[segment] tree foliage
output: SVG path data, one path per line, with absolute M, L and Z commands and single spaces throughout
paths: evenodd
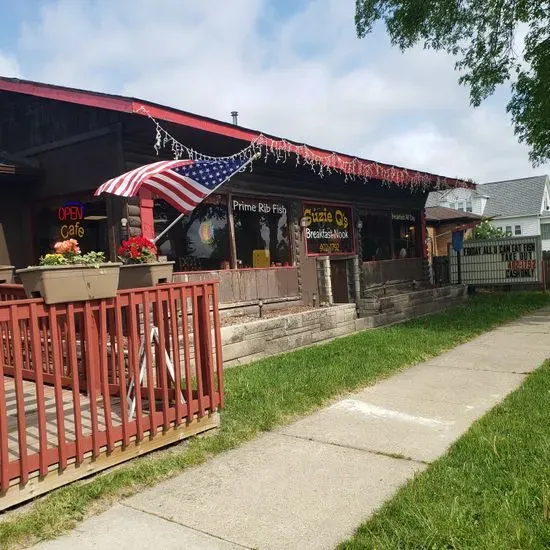
M 512 118 L 516 136 L 529 146 L 531 163 L 538 165 L 550 158 L 550 0 L 356 0 L 356 31 L 361 39 L 371 32 L 376 21 L 384 22 L 392 43 L 404 50 L 420 43 L 424 48 L 444 51 L 458 58 L 455 67 L 461 74 L 458 82 L 469 86 L 472 105 L 477 106 L 495 91 L 498 85 L 510 82 L 512 96 L 507 108 Z
M 469 240 L 483 240 L 495 238 L 502 238 L 506 236 L 505 232 L 500 228 L 492 226 L 488 220 L 484 220 L 472 230 Z

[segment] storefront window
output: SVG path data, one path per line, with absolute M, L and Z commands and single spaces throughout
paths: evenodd
M 176 261 L 176 269 L 181 271 L 222 269 L 229 267 L 229 244 L 228 215 L 226 198 L 219 195 L 212 195 L 202 203 L 189 215 L 184 217 L 157 243 L 159 254 L 167 256 L 169 260 Z M 154 200 L 154 214 L 155 234 L 159 234 L 180 214 L 171 206 L 162 200 Z
M 417 257 L 417 231 L 416 227 L 417 221 L 415 214 L 405 213 L 400 213 L 392 212 L 392 225 L 394 245 L 394 256 L 396 259 L 411 258 Z
M 276 200 L 268 200 L 246 199 L 234 197 L 231 205 L 233 212 L 235 231 L 235 238 L 237 258 L 237 267 L 248 268 L 275 266 L 286 266 L 291 265 L 291 251 L 288 222 L 288 206 Z
M 390 236 L 390 231 L 392 223 L 389 212 L 371 213 L 369 212 L 361 217 L 363 224 L 361 234 L 363 261 L 369 261 L 388 260 L 392 258 L 392 254 Z
M 55 242 L 68 239 L 76 239 L 83 253 L 94 251 L 104 252 L 108 257 L 108 230 L 106 205 L 103 200 L 85 202 L 73 201 L 60 201 L 49 203 L 37 209 L 35 217 L 35 226 L 36 242 L 38 257 L 51 251 Z

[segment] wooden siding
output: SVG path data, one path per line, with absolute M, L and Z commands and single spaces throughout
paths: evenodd
M 206 280 L 215 280 L 219 282 L 220 288 L 220 304 L 239 304 L 256 303 L 260 298 L 264 300 L 291 298 L 299 297 L 298 277 L 297 268 L 283 268 L 248 269 L 238 270 L 224 270 L 208 272 L 186 272 L 174 274 L 174 281 L 199 282 Z

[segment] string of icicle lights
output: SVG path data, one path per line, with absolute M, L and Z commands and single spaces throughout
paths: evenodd
M 256 155 L 266 163 L 270 160 L 274 160 L 276 164 L 294 162 L 297 167 L 301 164 L 309 167 L 318 177 L 323 178 L 335 172 L 343 174 L 345 181 L 354 180 L 364 181 L 377 180 L 387 185 L 395 185 L 412 190 L 434 190 L 458 187 L 473 187 L 473 183 L 469 181 L 441 177 L 403 168 L 398 168 L 356 158 L 345 157 L 336 153 L 325 153 L 314 150 L 304 144 L 298 144 L 282 139 L 276 139 L 260 134 L 246 147 L 233 155 L 225 157 L 215 157 L 203 154 L 181 143 L 175 138 L 142 106 L 137 112 L 147 115 L 155 126 L 155 138 L 154 149 L 157 155 L 164 149 L 171 149 L 174 159 L 208 160 L 246 158 Z M 253 162 L 245 169 L 253 171 Z

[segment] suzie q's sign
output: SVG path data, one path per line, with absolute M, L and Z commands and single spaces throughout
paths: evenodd
M 540 237 L 517 237 L 519 238 L 498 239 L 482 241 L 465 241 L 462 253 L 461 263 L 462 283 L 476 285 L 490 284 L 536 283 L 541 281 L 540 264 L 542 258 Z M 456 283 L 458 279 L 458 265 L 456 252 L 451 249 L 450 254 L 451 280 Z
M 304 204 L 303 217 L 307 254 L 314 255 L 326 255 L 351 254 L 355 252 L 352 207 Z

